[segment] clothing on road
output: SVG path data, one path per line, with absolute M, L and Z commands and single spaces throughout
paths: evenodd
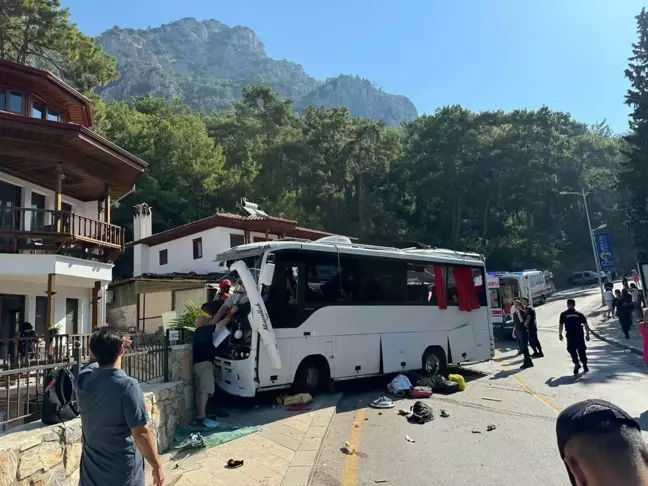
M 87 366 L 80 372 L 77 382 L 77 394 L 82 426 L 83 446 L 80 467 L 80 485 L 108 486 L 145 486 L 144 460 L 132 437 L 131 429 L 148 424 L 149 418 L 144 397 L 138 382 L 126 374 L 123 370 L 114 368 L 100 368 L 96 362 Z

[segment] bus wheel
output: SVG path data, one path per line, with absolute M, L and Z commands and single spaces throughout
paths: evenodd
M 433 376 L 443 374 L 446 367 L 446 360 L 444 351 L 438 347 L 430 347 L 425 352 L 422 359 L 423 367 L 423 372 L 427 375 Z
M 293 386 L 296 392 L 301 393 L 303 392 L 313 394 L 318 391 L 328 382 L 330 373 L 329 372 L 328 364 L 324 358 L 320 356 L 312 356 L 303 360 L 296 373 Z

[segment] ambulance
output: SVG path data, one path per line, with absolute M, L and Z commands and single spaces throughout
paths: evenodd
M 488 273 L 487 277 L 488 295 L 490 300 L 492 321 L 493 331 L 495 332 L 504 330 L 506 319 L 502 297 L 500 289 L 500 284 L 499 275 L 496 273 Z

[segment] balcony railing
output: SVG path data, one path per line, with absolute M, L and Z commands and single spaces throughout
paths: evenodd
M 0 246 L 6 250 L 13 245 L 15 249 L 38 249 L 38 245 L 54 241 L 61 245 L 70 244 L 88 244 L 92 246 L 124 251 L 124 228 L 67 211 L 17 207 L 0 205 Z

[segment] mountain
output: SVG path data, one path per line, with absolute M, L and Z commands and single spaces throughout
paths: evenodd
M 369 81 L 345 75 L 325 81 L 316 80 L 307 74 L 301 65 L 285 60 L 276 60 L 267 56 L 263 43 L 250 28 L 238 26 L 230 27 L 216 20 L 198 21 L 192 18 L 185 18 L 160 27 L 141 30 L 114 27 L 101 34 L 97 41 L 107 53 L 117 58 L 121 79 L 104 87 L 100 94 L 107 100 L 128 99 L 148 93 L 168 99 L 182 98 L 191 108 L 207 112 L 230 107 L 233 100 L 240 99 L 243 87 L 249 84 L 268 84 L 283 97 L 295 100 L 295 109 L 299 110 L 310 104 L 321 106 L 347 106 L 352 115 L 380 119 L 394 127 L 417 116 L 416 106 L 406 97 L 389 94 L 377 88 Z

